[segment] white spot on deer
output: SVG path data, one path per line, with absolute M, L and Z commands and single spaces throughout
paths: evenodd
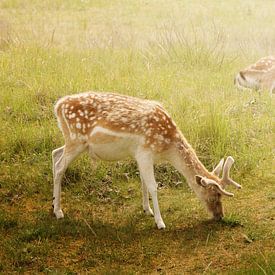
M 158 135 L 157 139 L 160 141 L 163 141 L 164 139 L 165 138 L 161 135 Z
M 151 118 L 156 121 L 158 121 L 160 119 L 156 116 L 154 115 L 153 114 Z
M 152 131 L 150 130 L 152 129 L 148 129 L 145 133 L 146 135 L 150 136 Z
M 72 140 L 76 139 L 76 134 L 74 133 L 70 133 L 70 137 Z
M 77 129 L 81 129 L 81 123 L 77 122 L 79 123 L 76 123 L 76 127 Z

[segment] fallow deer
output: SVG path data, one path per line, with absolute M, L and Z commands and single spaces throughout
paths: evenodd
M 274 90 L 275 92 L 275 57 L 270 56 L 259 59 L 256 63 L 249 66 L 243 70 L 238 73 L 235 78 L 234 82 L 237 87 L 241 89 L 245 89 L 264 90 L 268 90 L 271 96 Z
M 229 171 L 234 161 L 232 157 L 227 157 L 226 162 L 222 159 L 213 171 L 209 172 L 200 161 L 196 154 L 172 119 L 161 105 L 156 102 L 118 94 L 108 93 L 87 92 L 80 94 L 66 96 L 58 100 L 55 106 L 55 113 L 65 140 L 65 145 L 52 151 L 54 184 L 53 197 L 53 207 L 55 216 L 59 219 L 64 217 L 61 207 L 61 181 L 66 169 L 73 160 L 84 151 L 88 152 L 92 159 L 111 160 L 109 161 L 120 160 L 130 157 L 137 161 L 142 185 L 143 197 L 143 209 L 146 214 L 154 216 L 157 227 L 160 229 L 165 227 L 159 208 L 157 196 L 157 185 L 154 175 L 154 162 L 159 161 L 168 161 L 182 174 L 186 177 L 188 183 L 216 221 L 224 216 L 221 199 L 222 195 L 231 197 L 234 195 L 224 189 L 226 185 L 231 184 L 238 188 L 242 187 L 229 177 Z M 149 203 L 149 193 L 152 198 L 154 213 Z M 222 178 L 218 177 L 222 171 Z

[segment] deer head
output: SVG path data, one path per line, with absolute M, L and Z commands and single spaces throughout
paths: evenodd
M 244 69 L 239 72 L 236 76 L 234 80 L 234 84 L 240 89 L 252 89 L 259 90 L 257 89 L 263 90 L 265 89 L 270 90 L 271 94 L 273 90 L 273 83 L 275 80 L 275 57 L 273 56 L 267 56 L 269 57 L 264 57 L 259 60 L 255 63 L 250 65 Z
M 225 190 L 225 186 L 230 184 L 234 185 L 237 189 L 243 188 L 239 184 L 232 180 L 229 176 L 229 172 L 233 163 L 234 163 L 234 160 L 230 155 L 226 160 L 222 159 L 217 166 L 213 169 L 212 174 L 217 176 L 217 179 L 213 178 L 203 177 L 196 174 L 196 183 L 202 187 L 204 192 L 203 199 L 205 203 L 207 208 L 213 216 L 214 220 L 219 220 L 224 217 L 223 209 L 221 201 L 222 196 L 234 197 L 234 194 Z M 222 171 L 222 178 L 220 179 L 218 178 Z

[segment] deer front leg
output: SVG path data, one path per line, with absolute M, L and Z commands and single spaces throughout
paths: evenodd
M 154 173 L 153 160 L 150 152 L 144 152 L 138 154 L 136 159 L 137 159 L 140 174 L 152 198 L 154 211 L 154 216 L 156 224 L 158 228 L 158 229 L 162 229 L 166 227 L 161 216 L 157 196 L 157 184 L 155 180 Z
M 145 183 L 142 177 L 141 178 L 142 189 L 143 201 L 143 209 L 146 214 L 150 216 L 154 216 L 154 214 L 150 206 L 149 201 L 149 193 Z

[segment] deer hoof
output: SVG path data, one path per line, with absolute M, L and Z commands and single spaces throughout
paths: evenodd
M 144 209 L 144 213 L 149 216 L 154 216 L 154 214 L 151 208 L 147 209 Z
M 61 219 L 64 218 L 64 215 L 62 210 L 58 210 L 54 212 L 55 215 L 57 219 Z
M 158 223 L 157 221 L 157 225 L 158 229 L 165 229 L 166 226 L 165 225 L 163 221 L 159 221 Z

